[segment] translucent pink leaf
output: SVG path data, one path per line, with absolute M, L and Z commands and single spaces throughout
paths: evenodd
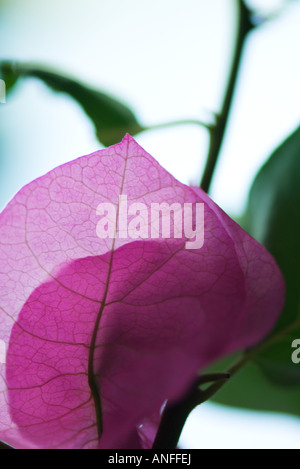
M 273 326 L 282 308 L 284 287 L 281 275 L 272 257 L 213 203 L 200 189 L 190 188 L 180 183 L 169 174 L 130 137 L 126 136 L 120 144 L 73 161 L 57 168 L 23 188 L 0 215 L 0 322 L 1 343 L 6 349 L 6 358 L 2 352 L 0 392 L 0 439 L 18 448 L 134 448 L 151 446 L 159 420 L 160 410 L 167 399 L 172 402 L 183 395 L 199 371 L 214 360 L 233 351 L 252 345 L 264 337 Z M 113 203 L 118 212 L 119 194 L 126 194 L 130 203 L 143 203 L 148 207 L 153 203 L 204 203 L 204 245 L 198 249 L 186 249 L 186 238 L 131 239 L 118 236 L 120 226 L 116 225 L 116 238 L 99 239 L 96 232 L 99 215 L 96 210 L 100 203 Z

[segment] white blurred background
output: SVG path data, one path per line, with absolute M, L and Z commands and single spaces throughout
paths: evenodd
M 0 0 L 0 59 L 31 61 L 53 67 L 111 94 L 129 105 L 145 125 L 184 119 L 210 119 L 210 112 L 219 112 L 227 79 L 235 36 L 236 13 L 234 0 L 98 0 L 50 0 Z M 257 171 L 273 149 L 300 123 L 300 59 L 300 1 L 253 0 L 248 4 L 267 14 L 273 14 L 286 5 L 281 14 L 251 33 L 247 41 L 229 125 L 211 192 L 212 198 L 230 215 L 239 215 L 244 208 L 251 183 Z M 61 94 L 54 94 L 37 80 L 28 80 L 19 86 L 0 108 L 0 203 L 1 209 L 23 185 L 58 165 L 100 148 L 92 126 L 75 102 Z M 292 417 L 234 410 L 206 403 L 193 412 L 186 425 L 181 440 L 181 448 L 300 448 L 300 422 Z M 206 130 L 194 126 L 183 126 L 140 134 L 136 140 L 182 183 L 199 183 L 204 165 L 208 142 Z

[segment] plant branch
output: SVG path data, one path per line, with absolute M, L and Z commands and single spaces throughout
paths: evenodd
M 204 127 L 209 130 L 213 129 L 214 124 L 205 123 L 205 122 L 199 120 L 193 119 L 184 119 L 182 120 L 178 120 L 156 124 L 148 126 L 143 126 L 140 132 L 159 129 L 176 126 L 187 125 L 195 125 Z
M 224 137 L 225 132 L 231 107 L 241 61 L 245 40 L 248 34 L 253 28 L 250 18 L 250 11 L 246 6 L 243 0 L 237 0 L 237 4 L 239 12 L 239 16 L 237 36 L 234 54 L 227 87 L 221 112 L 218 116 L 217 122 L 215 126 L 211 131 L 210 147 L 204 172 L 200 187 L 206 192 L 208 192 L 211 184 L 212 179 L 219 156 Z
M 215 382 L 222 383 L 226 382 L 231 376 L 227 373 L 218 373 L 214 374 L 209 374 L 198 377 L 191 387 L 188 393 L 182 401 L 175 403 L 171 405 L 167 405 L 163 413 L 160 425 L 152 449 L 172 449 L 176 448 L 182 430 L 188 416 L 195 407 L 205 401 L 205 391 L 200 390 L 199 386 L 213 381 Z
M 170 406 L 167 405 L 162 417 L 161 423 L 153 446 L 154 449 L 172 449 L 176 448 L 179 438 L 186 420 L 190 412 L 197 406 L 205 402 L 215 395 L 226 383 L 232 377 L 246 365 L 262 352 L 274 344 L 278 342 L 288 334 L 300 327 L 300 319 L 296 319 L 294 322 L 255 347 L 247 351 L 232 364 L 226 372 L 208 375 L 204 375 L 198 378 L 182 401 Z M 210 386 L 204 390 L 199 389 L 199 386 L 209 382 L 213 382 Z
M 298 319 L 285 328 L 280 331 L 276 334 L 272 335 L 266 340 L 255 347 L 247 351 L 240 357 L 228 368 L 227 373 L 233 376 L 239 371 L 248 363 L 258 356 L 262 352 L 281 340 L 288 334 L 300 327 L 300 320 Z M 223 387 L 224 383 L 216 382 L 211 385 L 205 392 L 205 396 L 206 400 L 210 399 L 213 396 Z

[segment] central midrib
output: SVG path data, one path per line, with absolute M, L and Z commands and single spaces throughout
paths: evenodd
M 110 278 L 112 270 L 113 259 L 116 237 L 116 233 L 118 228 L 119 206 L 119 200 L 118 202 L 116 214 L 115 235 L 113 239 L 106 282 L 105 289 L 103 296 L 102 302 L 96 319 L 90 346 L 88 362 L 88 384 L 90 388 L 92 397 L 94 401 L 96 417 L 96 423 L 97 427 L 98 437 L 100 439 L 103 432 L 103 419 L 102 414 L 101 399 L 98 385 L 95 378 L 94 367 L 94 355 L 98 331 L 103 311 L 105 307 L 109 288 Z M 120 191 L 119 195 L 123 195 L 123 190 L 125 178 L 128 156 L 128 150 L 126 156 L 124 165 L 124 169 Z

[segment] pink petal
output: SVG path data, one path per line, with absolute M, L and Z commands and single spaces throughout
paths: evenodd
M 253 345 L 269 332 L 282 309 L 284 293 L 282 277 L 272 257 L 213 203 L 201 190 L 184 186 L 169 174 L 127 134 L 120 144 L 73 161 L 57 168 L 23 188 L 0 215 L 0 303 L 1 313 L 0 338 L 7 346 L 6 365 L 1 364 L 0 399 L 0 439 L 19 448 L 125 448 L 150 447 L 159 421 L 159 412 L 166 399 L 173 401 L 181 397 L 194 379 L 197 372 L 214 360 L 233 351 Z M 117 207 L 119 194 L 126 194 L 130 203 L 142 202 L 149 207 L 152 202 L 205 203 L 205 240 L 202 249 L 190 250 L 185 248 L 186 239 L 99 239 L 96 233 L 98 217 L 96 210 L 100 203 L 111 202 Z M 98 392 L 91 393 L 89 378 L 93 375 Z M 97 429 L 103 419 L 103 432 L 99 441 Z M 98 396 L 101 411 L 96 409 Z M 91 349 L 94 334 L 95 347 Z

